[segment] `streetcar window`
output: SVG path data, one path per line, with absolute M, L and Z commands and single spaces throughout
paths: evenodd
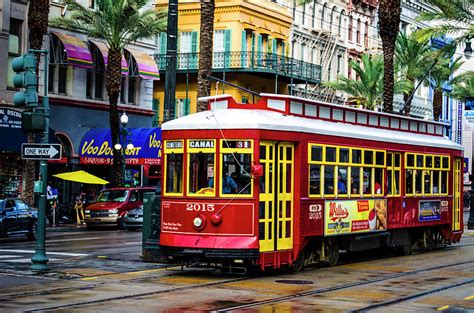
M 392 165 L 392 158 L 393 154 L 392 153 L 388 153 L 387 156 L 387 167 L 393 166 Z
M 372 168 L 366 167 L 364 167 L 363 170 L 363 194 L 367 195 L 371 195 L 372 193 Z
M 342 163 L 349 163 L 349 149 L 347 148 L 340 148 L 339 151 L 339 162 Z
M 348 183 L 348 167 L 344 166 L 339 166 L 338 169 L 338 176 L 337 191 L 339 195 L 347 195 L 348 193 L 347 189 Z
M 405 180 L 405 185 L 406 189 L 405 193 L 408 195 L 412 195 L 413 193 L 413 170 L 409 169 L 407 171 L 406 169 Z
M 432 168 L 433 164 L 433 157 L 431 156 L 425 156 L 425 167 L 428 168 Z
M 406 161 L 407 167 L 414 167 L 415 163 L 414 162 L 414 155 L 412 154 L 407 154 L 406 157 L 407 158 Z
M 384 152 L 377 151 L 376 154 L 376 165 L 385 165 L 385 160 L 384 156 L 385 156 Z
M 397 153 L 396 155 L 395 153 L 395 167 L 400 167 L 400 163 L 401 155 Z
M 210 195 L 214 195 L 214 177 L 215 179 L 214 170 L 214 153 L 204 153 L 201 152 L 197 153 L 189 153 L 189 164 L 188 173 L 189 181 L 188 192 L 189 194 Z
M 392 195 L 392 187 L 393 189 L 392 183 L 392 179 L 393 179 L 392 175 L 393 171 L 392 170 L 388 170 L 387 173 L 387 193 L 388 195 Z
M 374 193 L 377 195 L 382 195 L 384 194 L 383 185 L 383 169 L 381 168 L 375 168 L 374 171 Z
M 434 168 L 439 169 L 441 168 L 441 157 L 437 156 L 435 156 L 434 159 Z
M 335 166 L 330 166 L 326 165 L 325 167 L 324 165 L 324 174 L 325 172 L 324 179 L 324 191 L 325 195 L 333 195 L 334 193 L 334 189 L 335 181 L 334 177 L 335 171 Z
M 374 152 L 370 150 L 365 150 L 364 153 L 364 164 L 368 165 L 372 165 L 374 163 L 373 156 Z
M 326 162 L 336 162 L 336 148 L 334 147 L 326 147 Z
M 423 155 L 416 155 L 416 166 L 419 167 L 423 167 Z
M 165 174 L 166 176 L 165 189 L 165 193 L 182 193 L 183 191 L 182 185 L 183 169 L 183 154 L 179 153 L 171 153 L 166 155 L 166 170 Z
M 323 147 L 319 146 L 312 146 L 311 149 L 311 160 L 314 161 L 322 161 L 323 151 Z
M 422 193 L 422 170 L 416 170 L 415 173 L 415 194 L 417 195 L 421 195 Z
M 361 193 L 360 190 L 361 185 L 360 182 L 361 182 L 360 177 L 360 167 L 351 167 L 351 187 L 350 185 L 351 190 L 351 194 L 361 195 L 359 194 Z
M 320 195 L 321 193 L 321 165 L 310 165 L 310 178 L 309 193 L 312 195 Z
M 433 192 L 434 194 L 438 194 L 440 193 L 439 186 L 440 175 L 440 171 L 433 171 Z
M 399 170 L 395 170 L 394 173 L 395 174 L 394 181 L 394 195 L 399 195 L 400 193 L 399 185 L 400 183 L 400 172 Z
M 445 169 L 449 169 L 449 157 L 442 157 L 442 168 Z
M 442 171 L 441 174 L 441 193 L 443 194 L 447 194 L 448 192 L 448 172 L 446 171 Z
M 423 172 L 424 190 L 424 194 L 431 194 L 431 171 L 426 170 L 424 171 Z
M 223 194 L 251 194 L 251 154 L 247 153 L 224 153 L 222 156 L 222 171 L 221 186 Z
M 352 149 L 352 163 L 359 164 L 361 164 L 362 160 L 361 154 L 361 150 L 356 149 Z

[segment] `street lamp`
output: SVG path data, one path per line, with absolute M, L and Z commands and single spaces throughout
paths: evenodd
M 125 146 L 125 142 L 126 142 L 129 135 L 129 133 L 126 127 L 128 122 L 128 117 L 124 111 L 120 118 L 121 127 L 120 132 L 120 142 L 116 143 L 113 147 L 117 150 L 121 150 L 122 164 L 122 186 L 126 185 L 125 184 L 125 153 L 126 149 L 130 150 L 134 148 L 133 144 L 130 142 Z
M 470 58 L 472 55 L 473 50 L 472 50 L 470 38 L 468 38 L 465 43 L 464 55 L 466 59 L 470 59 Z

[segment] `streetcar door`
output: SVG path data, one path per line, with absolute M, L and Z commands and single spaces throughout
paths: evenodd
M 461 212 L 460 208 L 462 207 L 461 204 L 461 171 L 462 167 L 461 159 L 457 158 L 454 163 L 454 181 L 453 186 L 454 192 L 453 205 L 453 231 L 461 230 L 461 215 L 460 217 Z
M 264 174 L 260 179 L 259 208 L 259 236 L 260 252 L 291 249 L 293 246 L 293 224 L 294 164 L 294 144 L 286 142 L 272 142 L 262 141 L 260 144 L 260 163 L 264 168 Z

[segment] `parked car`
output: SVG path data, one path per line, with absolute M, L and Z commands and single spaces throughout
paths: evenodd
M 143 203 L 143 196 L 144 192 L 155 192 L 155 187 L 123 187 L 121 188 L 115 188 L 105 189 L 100 192 L 95 202 L 87 206 L 84 211 L 85 215 L 85 222 L 89 228 L 96 226 L 118 226 L 123 229 L 124 216 L 129 210 L 139 208 Z
M 31 207 L 21 199 L 13 198 L 0 199 L 0 237 L 9 237 L 26 235 L 29 240 L 36 240 L 37 222 L 37 210 Z
M 131 230 L 138 230 L 142 228 L 143 226 L 143 206 L 142 204 L 139 208 L 133 209 L 127 212 L 124 217 L 123 220 L 123 225 L 124 229 Z

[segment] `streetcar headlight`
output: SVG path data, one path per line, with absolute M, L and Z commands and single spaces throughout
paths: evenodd
M 197 217 L 193 220 L 193 225 L 197 228 L 201 228 L 203 224 L 203 219 L 199 216 Z

